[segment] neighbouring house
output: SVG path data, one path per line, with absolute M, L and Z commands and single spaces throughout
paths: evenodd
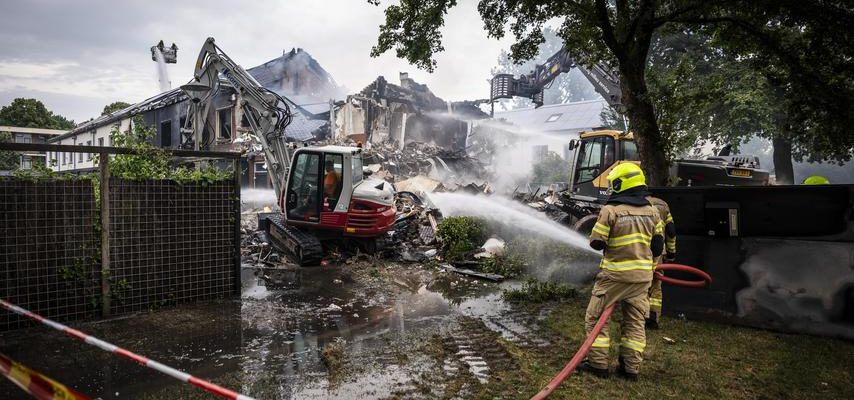
M 285 130 L 291 140 L 304 141 L 326 136 L 329 124 L 329 109 L 333 99 L 322 97 L 335 94 L 337 84 L 308 53 L 299 48 L 283 52 L 282 56 L 247 71 L 263 86 L 285 97 L 293 115 L 291 123 Z M 193 136 L 187 123 L 188 97 L 178 88 L 159 94 L 111 114 L 102 116 L 82 124 L 70 131 L 53 139 L 50 143 L 61 144 L 107 146 L 111 145 L 110 134 L 115 129 L 125 133 L 133 131 L 133 117 L 140 116 L 145 125 L 156 130 L 150 143 L 159 147 L 173 149 L 194 149 Z M 241 186 L 257 188 L 271 187 L 262 150 L 247 137 L 251 130 L 241 107 L 241 94 L 236 91 L 227 80 L 220 79 L 220 88 L 212 101 L 201 137 L 200 149 L 215 151 L 237 151 L 245 153 L 241 160 Z M 91 154 L 60 154 L 53 155 L 55 162 L 54 168 L 58 171 L 84 172 L 93 170 L 98 166 Z
M 547 105 L 536 108 L 526 108 L 507 111 L 495 112 L 494 119 L 503 120 L 511 125 L 512 129 L 521 135 L 543 135 L 547 138 L 554 138 L 548 142 L 557 144 L 549 144 L 549 149 L 568 159 L 569 151 L 567 145 L 571 139 L 577 139 L 580 132 L 601 129 L 607 127 L 602 118 L 602 112 L 609 106 L 603 99 L 560 104 Z M 543 150 L 539 148 L 537 154 L 542 155 Z M 558 143 L 562 145 L 557 149 Z
M 12 141 L 16 143 L 24 143 L 45 144 L 51 139 L 67 132 L 63 130 L 48 129 L 24 127 L 4 126 L 0 126 L 0 132 L 6 133 L 10 134 Z M 51 155 L 43 151 L 18 152 L 19 156 L 18 168 L 23 169 L 30 169 L 36 164 L 47 165 L 47 161 Z M 8 174 L 9 171 L 0 171 L 0 175 Z

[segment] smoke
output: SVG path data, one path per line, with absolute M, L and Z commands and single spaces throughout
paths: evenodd
M 270 207 L 272 210 L 276 208 L 277 199 L 274 191 L 270 189 L 241 189 L 241 209 L 246 210 L 257 209 L 265 207 Z
M 493 178 L 489 183 L 497 192 L 510 193 L 519 187 L 530 182 L 534 166 L 538 161 L 534 151 L 537 146 L 546 146 L 548 151 L 555 152 L 560 156 L 564 156 L 562 149 L 568 145 L 568 138 L 554 136 L 538 132 L 523 130 L 513 125 L 493 120 L 477 121 L 469 140 L 469 148 L 475 153 L 482 153 L 481 160 L 485 162 L 490 166 Z

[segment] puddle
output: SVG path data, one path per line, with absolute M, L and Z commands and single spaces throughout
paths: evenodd
M 511 359 L 495 342 L 498 336 L 524 345 L 539 346 L 548 343 L 534 335 L 537 316 L 515 311 L 501 300 L 500 291 L 518 283 L 488 284 L 452 274 L 442 274 L 425 285 L 421 280 L 428 273 L 410 274 L 407 266 L 386 273 L 398 290 L 387 290 L 378 278 L 374 284 L 355 284 L 347 268 L 242 269 L 243 292 L 240 300 L 228 300 L 185 306 L 120 320 L 79 325 L 83 330 L 164 363 L 261 399 L 380 398 L 409 391 L 419 375 L 433 371 L 450 373 L 461 365 L 482 383 L 488 381 L 491 365 Z M 196 391 L 161 375 L 37 327 L 34 335 L 10 332 L 1 336 L 0 351 L 86 394 L 105 398 L 194 398 Z M 425 339 L 434 333 L 449 339 L 448 347 L 455 349 L 456 363 L 439 364 L 419 351 Z M 320 354 L 325 345 L 344 340 L 346 360 L 342 376 L 330 376 Z M 0 383 L 0 398 L 18 398 L 23 393 L 7 382 Z

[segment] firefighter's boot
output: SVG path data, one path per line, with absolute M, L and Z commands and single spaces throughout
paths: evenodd
M 638 381 L 638 374 L 629 372 L 625 368 L 624 360 L 620 356 L 618 368 L 616 370 L 617 375 L 622 378 L 631 381 Z
M 583 372 L 588 373 L 595 376 L 599 378 L 605 379 L 609 378 L 610 374 L 609 370 L 596 367 L 592 365 L 589 361 L 585 360 L 577 368 L 579 372 Z

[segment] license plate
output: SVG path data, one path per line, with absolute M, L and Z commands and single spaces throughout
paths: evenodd
M 751 177 L 752 175 L 751 171 L 749 170 L 738 169 L 734 169 L 730 171 L 732 176 L 745 177 Z

